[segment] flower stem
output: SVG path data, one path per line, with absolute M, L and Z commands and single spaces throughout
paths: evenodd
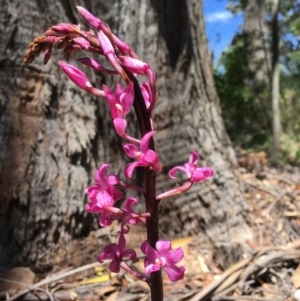
M 149 283 L 149 279 L 144 275 L 134 270 L 129 266 L 128 265 L 126 262 L 122 261 L 119 263 L 122 268 L 123 269 L 130 274 L 139 279 L 143 281 L 144 281 L 150 285 Z
M 148 167 L 149 168 L 145 168 L 145 196 L 146 212 L 150 214 L 146 221 L 147 231 L 147 237 L 150 244 L 153 248 L 156 248 L 156 243 L 159 239 L 158 218 L 158 208 L 159 202 L 156 201 L 156 173 Z M 126 70 L 126 74 L 130 80 L 134 85 L 134 92 L 135 97 L 134 104 L 134 108 L 139 126 L 140 132 L 142 137 L 149 132 L 152 131 L 151 120 L 151 113 L 147 110 L 146 106 L 140 87 L 139 83 L 135 77 L 132 73 Z M 150 274 L 150 285 L 151 297 L 152 301 L 163 301 L 163 286 L 161 270 Z M 149 149 L 155 151 L 155 147 L 153 137 L 149 141 Z
M 146 212 L 150 213 L 151 217 L 147 218 L 146 222 L 147 230 L 147 237 L 150 244 L 153 248 L 156 248 L 156 243 L 159 239 L 158 218 L 158 208 L 159 202 L 156 201 L 156 189 L 155 191 L 156 183 L 156 173 L 148 167 L 145 171 L 145 192 Z M 152 301 L 163 301 L 163 285 L 162 280 L 161 269 L 160 271 L 154 272 L 150 274 L 150 285 L 151 295 Z

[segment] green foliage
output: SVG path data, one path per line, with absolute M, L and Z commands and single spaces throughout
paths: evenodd
M 218 92 L 221 100 L 221 104 L 225 125 L 230 136 L 234 143 L 238 144 L 246 148 L 252 147 L 255 145 L 260 145 L 265 142 L 269 124 L 266 117 L 266 113 L 262 107 L 261 98 L 267 98 L 269 93 L 265 86 L 257 91 L 253 91 L 247 83 L 247 81 L 251 75 L 248 68 L 247 61 L 247 52 L 245 34 L 237 34 L 230 48 L 223 52 L 215 70 L 215 79 Z
M 281 80 L 281 89 L 282 103 L 281 101 L 282 109 L 282 115 L 283 129 L 291 135 L 300 136 L 300 104 L 299 100 L 300 96 L 300 51 L 297 51 L 291 54 L 288 64 L 285 69 L 282 73 Z
M 271 80 L 269 79 L 259 87 L 253 85 L 251 68 L 247 58 L 251 57 L 250 49 L 247 44 L 247 39 L 254 41 L 257 37 L 248 37 L 244 34 L 239 33 L 235 37 L 230 47 L 224 51 L 215 69 L 215 80 L 220 99 L 225 125 L 232 140 L 235 144 L 247 149 L 258 150 L 262 149 L 271 152 L 272 142 L 271 103 Z M 281 99 L 280 100 L 282 133 L 281 142 L 281 162 L 300 163 L 300 37 L 300 3 L 295 0 L 281 0 L 279 16 L 280 34 L 280 61 L 281 65 L 280 86 Z M 235 13 L 239 13 L 244 11 L 249 0 L 228 0 L 228 9 Z M 273 0 L 266 0 L 266 4 L 268 15 L 265 21 L 270 24 Z M 272 35 L 270 30 L 269 35 L 269 52 L 271 49 Z M 259 70 L 259 65 L 253 69 Z

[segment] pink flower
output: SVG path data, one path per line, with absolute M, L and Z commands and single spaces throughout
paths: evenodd
M 108 87 L 104 85 L 103 88 L 106 97 L 110 108 L 111 116 L 113 119 L 114 125 L 117 132 L 120 136 L 124 133 L 127 126 L 127 123 L 125 119 L 126 115 L 130 112 L 134 102 L 134 89 L 132 81 L 128 86 L 124 89 L 118 84 L 114 93 Z
M 138 202 L 136 198 L 132 197 L 130 197 L 125 201 L 123 209 L 124 215 L 122 222 L 123 226 L 124 225 L 128 222 L 133 225 L 136 225 L 139 221 L 143 221 L 145 220 L 141 218 L 139 214 L 135 212 L 132 208 L 132 206 L 136 205 Z
M 95 184 L 90 186 L 86 189 L 86 193 L 88 194 L 89 199 L 93 201 L 96 200 L 96 199 L 98 192 L 103 191 L 107 191 L 107 193 L 111 195 L 114 200 L 116 201 L 122 198 L 123 198 L 123 193 L 115 188 L 114 185 L 116 185 L 120 183 L 118 176 L 114 174 L 110 174 L 109 176 L 106 176 L 106 171 L 111 167 L 107 164 L 103 164 L 96 172 L 94 178 Z
M 151 137 L 155 134 L 155 131 L 150 131 L 152 132 L 147 133 L 142 139 L 140 143 L 140 150 L 136 145 L 132 144 L 124 144 L 123 146 L 124 150 L 129 157 L 132 158 L 139 160 L 136 162 L 131 163 L 126 166 L 124 173 L 127 178 L 131 178 L 133 172 L 136 167 L 149 167 L 153 169 L 154 171 L 159 172 L 161 171 L 162 167 L 159 162 L 159 158 L 156 152 L 150 149 L 149 148 L 149 141 Z
M 141 245 L 141 250 L 146 256 L 144 264 L 145 264 L 145 270 L 146 276 L 153 272 L 158 271 L 163 267 L 166 267 L 166 272 L 171 281 L 177 281 L 182 279 L 184 275 L 185 269 L 183 266 L 177 267 L 179 266 L 174 265 L 179 262 L 184 257 L 183 251 L 180 247 L 174 250 L 171 250 L 171 241 L 165 241 L 161 240 L 157 241 L 156 246 L 156 251 L 150 244 L 147 240 Z
M 90 201 L 86 206 L 86 210 L 90 213 L 100 213 L 99 223 L 103 226 L 111 225 L 111 217 L 112 213 L 110 209 L 113 207 L 115 202 L 123 197 L 123 193 L 115 188 L 113 185 L 117 185 L 119 183 L 119 179 L 114 173 L 106 177 L 106 171 L 110 166 L 107 164 L 103 164 L 97 171 L 94 177 L 95 183 L 86 189 L 86 192 Z
M 177 171 L 178 170 L 179 170 L 183 171 L 191 182 L 199 182 L 205 180 L 210 177 L 213 176 L 214 172 L 210 167 L 205 167 L 197 168 L 198 158 L 199 160 L 199 155 L 194 151 L 193 150 L 188 163 L 184 164 L 184 166 L 176 166 L 169 171 L 169 176 L 172 178 L 176 178 L 175 175 Z
M 98 257 L 98 261 L 101 263 L 106 259 L 110 259 L 112 260 L 110 264 L 109 265 L 109 269 L 111 272 L 118 273 L 120 270 L 120 263 L 125 259 L 129 259 L 133 261 L 137 259 L 136 252 L 132 249 L 126 249 L 126 240 L 124 234 L 121 233 L 119 239 L 118 244 L 114 243 L 109 245 L 105 247 L 103 251 Z
M 92 213 L 98 213 L 100 214 L 99 219 L 99 224 L 104 227 L 107 226 L 111 225 L 112 221 L 112 211 L 115 201 L 112 196 L 107 190 L 102 190 L 104 191 L 98 191 L 95 198 L 90 203 L 86 204 L 86 208 L 87 212 Z

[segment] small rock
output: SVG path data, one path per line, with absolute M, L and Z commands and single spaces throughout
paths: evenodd
M 31 270 L 30 268 L 22 267 L 17 267 L 15 268 L 0 272 L 0 278 L 2 278 L 0 281 L 0 292 L 11 290 L 21 290 L 25 289 L 28 285 L 30 285 L 34 284 L 35 280 L 35 275 Z M 1 280 L 4 279 L 6 280 Z

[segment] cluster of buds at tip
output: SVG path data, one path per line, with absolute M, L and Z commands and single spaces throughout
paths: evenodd
M 134 261 L 138 257 L 133 249 L 126 249 L 126 235 L 130 232 L 130 227 L 141 223 L 149 227 L 149 220 L 157 220 L 157 216 L 151 216 L 152 212 L 158 212 L 150 209 L 158 205 L 161 200 L 187 191 L 193 184 L 207 179 L 213 176 L 213 170 L 209 167 L 197 167 L 199 156 L 196 151 L 192 151 L 189 161 L 183 166 L 176 166 L 170 170 L 169 176 L 174 179 L 177 171 L 185 172 L 188 180 L 182 185 L 156 196 L 155 187 L 155 173 L 161 172 L 162 168 L 159 157 L 154 147 L 154 137 L 156 133 L 151 116 L 157 99 L 155 74 L 148 64 L 140 60 L 134 51 L 124 42 L 112 33 L 109 27 L 85 9 L 77 6 L 80 15 L 92 29 L 84 32 L 79 25 L 61 23 L 51 27 L 42 36 L 37 38 L 29 45 L 29 49 L 24 57 L 25 64 L 31 64 L 43 51 L 45 65 L 50 58 L 54 47 L 61 49 L 68 60 L 74 52 L 84 51 L 85 56 L 76 60 L 81 64 L 91 69 L 109 76 L 120 76 L 125 83 L 125 87 L 117 83 L 114 90 L 104 84 L 100 89 L 94 87 L 85 73 L 71 64 L 63 62 L 58 63 L 61 69 L 74 84 L 92 95 L 106 99 L 109 107 L 113 125 L 116 132 L 124 141 L 123 145 L 124 153 L 133 161 L 123 168 L 125 181 L 121 181 L 118 175 L 114 174 L 107 175 L 110 165 L 104 164 L 96 171 L 93 184 L 85 190 L 89 200 L 86 206 L 87 212 L 99 214 L 99 224 L 103 227 L 110 226 L 113 220 L 120 220 L 120 227 L 118 243 L 114 243 L 104 248 L 103 252 L 98 257 L 99 263 L 106 259 L 111 261 L 109 267 L 112 272 L 117 272 L 122 268 L 138 278 L 151 284 L 150 274 L 158 271 L 164 267 L 171 281 L 177 281 L 183 278 L 185 270 L 184 266 L 176 266 L 183 256 L 182 248 L 171 250 L 171 241 L 155 239 L 151 241 L 147 240 L 141 244 L 141 250 L 145 255 L 145 273 L 139 272 L 130 267 L 126 261 Z M 133 137 L 127 131 L 127 116 L 133 108 L 137 116 L 137 121 L 140 132 L 140 137 Z M 145 172 L 152 175 L 143 187 L 132 183 L 133 173 L 137 167 L 144 168 Z M 124 190 L 132 190 L 145 197 L 147 211 L 143 213 L 137 212 L 132 208 L 138 204 L 138 198 L 131 196 L 125 198 Z M 102 56 L 110 66 L 109 69 L 101 64 L 95 55 Z M 136 79 L 140 76 L 146 77 L 142 84 Z M 115 205 L 124 198 L 123 206 Z M 93 54 L 92 58 L 85 55 L 89 53 Z

